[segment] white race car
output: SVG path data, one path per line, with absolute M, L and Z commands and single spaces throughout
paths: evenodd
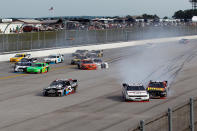
M 64 55 L 60 54 L 54 54 L 52 55 L 51 55 L 46 58 L 44 58 L 44 61 L 47 63 L 57 63 L 55 64 L 59 63 L 62 63 L 64 60 Z
M 126 101 L 130 100 L 133 101 L 149 101 L 149 95 L 145 88 L 142 84 L 135 84 L 129 85 L 125 83 L 124 82 L 122 89 L 122 96 L 125 102 Z
M 98 68 L 105 68 L 105 69 L 109 68 L 109 67 L 108 63 L 104 62 L 99 58 L 98 58 L 91 59 L 94 61 L 92 62 L 96 64 Z
M 17 62 L 14 67 L 14 72 L 26 72 L 26 68 L 31 66 L 32 64 L 32 62 Z

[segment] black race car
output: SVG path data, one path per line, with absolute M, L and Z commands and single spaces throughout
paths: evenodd
M 76 92 L 77 90 L 78 85 L 78 81 L 75 79 L 59 79 L 61 80 L 56 80 L 51 83 L 49 87 L 43 89 L 43 96 L 62 96 L 71 94 Z
M 168 82 L 166 81 L 150 81 L 147 88 L 147 92 L 149 93 L 150 97 L 166 97 L 167 95 L 168 86 Z

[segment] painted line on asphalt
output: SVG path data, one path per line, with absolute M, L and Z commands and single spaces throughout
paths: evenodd
M 31 74 L 16 74 L 18 75 L 13 75 L 0 77 L 0 80 L 2 80 L 14 78 L 25 76 L 29 75 Z M 67 66 L 55 67 L 50 70 L 53 71 L 54 71 L 62 69 L 66 69 L 74 66 L 72 65 L 73 66 L 69 65 L 65 65 Z
M 27 74 L 16 74 L 18 75 L 14 75 L 8 76 L 0 77 L 0 80 L 8 79 L 13 78 L 24 76 L 29 75 Z

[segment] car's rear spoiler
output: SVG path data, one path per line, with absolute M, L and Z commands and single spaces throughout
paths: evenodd
M 129 85 L 125 83 L 124 83 L 121 85 L 124 87 Z
M 78 82 L 78 80 L 76 79 L 71 80 L 74 82 Z

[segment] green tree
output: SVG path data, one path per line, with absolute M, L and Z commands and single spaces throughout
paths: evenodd
M 173 16 L 173 18 L 178 19 L 191 19 L 193 16 L 197 16 L 197 10 L 190 9 L 188 10 L 183 10 L 185 11 L 182 10 L 176 11 Z
M 164 19 L 168 19 L 168 17 L 166 16 L 164 17 L 162 18 Z

